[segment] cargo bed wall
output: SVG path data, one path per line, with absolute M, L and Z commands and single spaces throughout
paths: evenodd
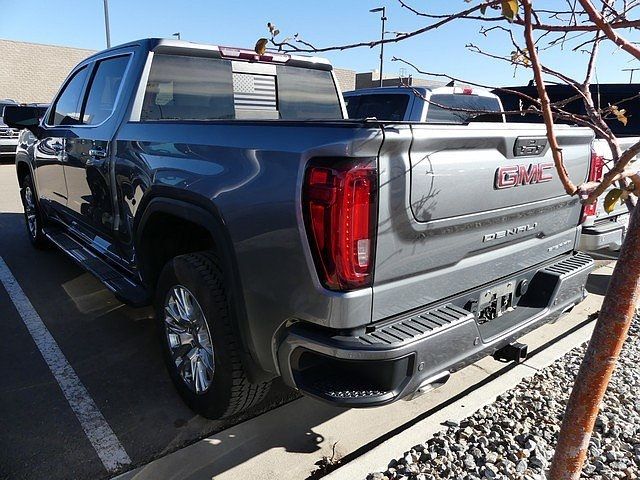
M 581 207 L 577 198 L 566 195 L 551 164 L 551 153 L 546 145 L 544 128 L 539 125 L 482 124 L 456 127 L 441 127 L 422 124 L 385 125 L 385 140 L 380 153 L 380 206 L 373 307 L 373 321 L 435 302 L 538 264 L 573 249 L 576 241 Z M 570 176 L 576 182 L 584 181 L 588 172 L 592 134 L 589 130 L 572 127 L 559 127 L 558 136 Z M 527 156 L 516 156 L 514 148 L 535 143 L 543 146 Z

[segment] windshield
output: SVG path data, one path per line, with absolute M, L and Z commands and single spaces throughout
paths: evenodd
M 429 99 L 429 104 L 427 110 L 427 123 L 462 124 L 468 123 L 474 116 L 491 112 L 501 112 L 500 103 L 496 97 L 489 97 L 474 95 L 448 94 L 434 94 Z M 441 107 L 448 107 L 449 109 Z

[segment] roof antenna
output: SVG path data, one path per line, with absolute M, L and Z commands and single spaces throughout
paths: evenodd
M 446 84 L 446 87 L 454 87 L 455 85 L 455 80 L 451 80 L 450 82 Z

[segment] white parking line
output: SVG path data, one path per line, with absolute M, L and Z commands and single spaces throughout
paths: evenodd
M 0 259 L 0 281 L 7 292 L 50 370 L 54 376 L 68 402 L 81 425 L 86 435 L 106 469 L 110 472 L 114 472 L 123 466 L 131 464 L 131 460 L 113 431 L 64 355 L 53 337 L 46 327 L 1 256 Z

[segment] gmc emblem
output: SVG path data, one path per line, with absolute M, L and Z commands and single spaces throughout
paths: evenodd
M 503 189 L 526 185 L 549 182 L 553 179 L 552 175 L 546 171 L 554 169 L 554 163 L 538 163 L 540 164 L 521 165 L 517 165 L 501 167 L 497 169 L 495 179 L 495 189 Z

